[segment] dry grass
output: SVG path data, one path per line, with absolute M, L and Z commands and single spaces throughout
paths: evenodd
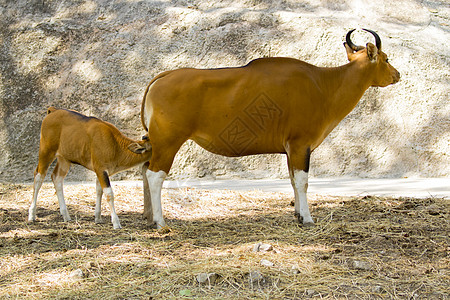
M 447 299 L 450 292 L 449 227 L 449 201 L 442 199 L 427 199 L 360 197 L 347 198 L 310 195 L 310 206 L 317 225 L 310 229 L 303 228 L 294 222 L 291 194 L 257 192 L 213 191 L 193 189 L 170 189 L 163 192 L 163 207 L 171 231 L 166 233 L 147 228 L 142 219 L 142 190 L 136 187 L 114 186 L 116 205 L 123 229 L 113 231 L 106 203 L 103 212 L 105 224 L 94 224 L 94 186 L 66 185 L 65 191 L 72 222 L 64 223 L 59 215 L 57 202 L 53 187 L 49 184 L 44 184 L 38 202 L 38 222 L 27 225 L 27 216 L 32 190 L 30 186 L 0 185 L 0 298 L 53 299 L 172 299 L 186 298 L 207 299 L 295 299 L 303 298 L 397 299 Z M 213 272 L 220 275 L 220 280 L 212 285 L 200 285 L 196 280 L 196 275 L 203 272 Z M 274 252 L 252 252 L 253 244 L 264 242 L 273 245 Z M 259 271 L 263 279 L 251 281 L 248 274 L 253 271 Z M 260 265 L 263 258 L 275 263 L 272 267 Z M 82 277 L 71 276 L 78 268 L 84 273 Z

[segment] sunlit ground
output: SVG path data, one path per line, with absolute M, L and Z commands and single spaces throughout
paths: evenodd
M 51 184 L 44 184 L 38 201 L 37 222 L 27 224 L 28 208 L 33 190 L 30 186 L 0 185 L 0 298 L 79 299 L 94 298 L 117 299 L 165 299 L 186 297 L 213 299 L 241 299 L 352 298 L 444 299 L 449 293 L 450 272 L 449 205 L 448 200 L 430 199 L 359 197 L 332 197 L 310 196 L 311 213 L 316 220 L 316 227 L 304 229 L 294 221 L 291 194 L 262 192 L 213 191 L 196 189 L 167 189 L 163 191 L 163 207 L 170 231 L 157 231 L 147 227 L 141 215 L 143 208 L 141 187 L 113 186 L 116 198 L 115 204 L 123 229 L 113 230 L 107 204 L 103 204 L 103 224 L 94 224 L 95 186 L 65 185 L 65 194 L 72 222 L 64 223 L 60 215 L 55 193 Z M 218 281 L 200 284 L 196 278 L 199 273 L 216 273 Z M 253 246 L 260 242 L 272 245 L 274 249 L 267 252 L 253 252 Z M 262 259 L 271 262 L 271 266 L 262 265 Z

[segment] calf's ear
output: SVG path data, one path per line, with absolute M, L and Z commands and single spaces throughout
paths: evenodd
M 145 152 L 146 150 L 146 148 L 137 143 L 131 143 L 128 147 L 128 149 L 132 152 L 133 152 L 137 154 L 141 154 Z

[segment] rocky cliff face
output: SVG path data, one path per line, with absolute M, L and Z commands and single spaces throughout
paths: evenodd
M 214 1 L 128 1 L 124 0 L 74 1 L 33 0 L 4 1 L 0 3 L 0 181 L 30 181 L 37 162 L 40 123 L 49 105 L 68 108 L 109 121 L 131 137 L 138 138 L 143 132 L 139 118 L 141 98 L 148 83 L 152 77 L 163 71 L 183 67 L 210 68 L 242 65 L 256 58 L 266 56 L 290 56 L 321 66 L 338 66 L 348 62 L 342 44 L 347 30 L 357 27 L 369 28 L 378 32 L 391 62 L 402 74 L 401 83 L 385 88 L 370 88 L 356 108 L 330 135 L 313 154 L 311 173 L 316 176 L 353 176 L 376 177 L 413 176 L 450 176 L 450 120 L 449 85 L 450 62 L 449 29 L 450 7 L 447 1 L 332 1 L 320 0 L 298 1 L 234 0 Z M 177 156 L 170 176 L 179 178 L 201 176 L 286 177 L 285 156 L 274 155 L 228 158 L 213 155 L 188 141 Z M 88 175 L 81 167 L 73 167 L 68 180 L 83 180 Z M 355 43 L 364 44 L 373 38 L 360 32 L 354 36 Z M 136 171 L 129 171 L 115 178 L 130 178 L 136 175 Z

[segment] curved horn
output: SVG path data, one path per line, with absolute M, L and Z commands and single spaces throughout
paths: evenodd
M 363 29 L 363 30 L 368 32 L 375 36 L 376 47 L 379 49 L 377 50 L 381 50 L 381 40 L 378 34 L 375 32 L 371 30 L 367 29 Z
M 359 46 L 354 45 L 352 41 L 351 40 L 351 34 L 357 29 L 353 29 L 349 31 L 346 36 L 346 42 L 351 49 L 355 51 L 358 51 L 359 50 Z

